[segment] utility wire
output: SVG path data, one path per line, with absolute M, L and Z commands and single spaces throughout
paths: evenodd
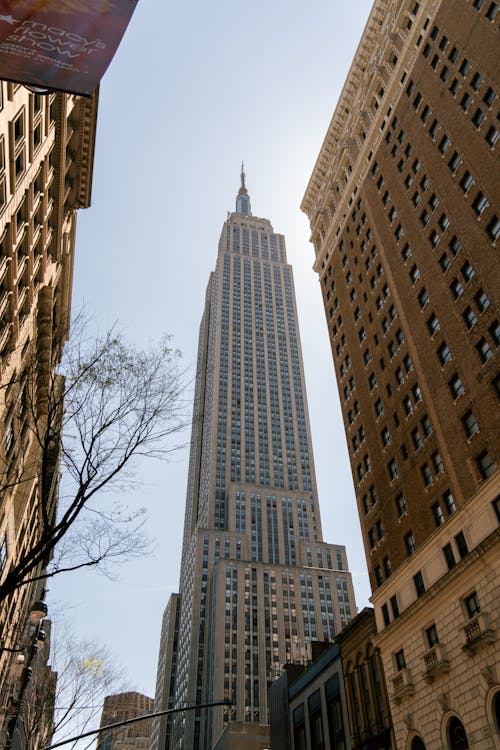
M 203 704 L 196 704 L 192 706 L 185 706 L 181 708 L 170 709 L 143 715 L 133 718 L 105 725 L 98 728 L 72 737 L 42 748 L 42 750 L 53 750 L 53 749 L 101 732 L 105 733 L 109 730 L 152 718 L 173 713 L 218 706 L 222 706 L 231 707 L 231 702 L 227 699 Z

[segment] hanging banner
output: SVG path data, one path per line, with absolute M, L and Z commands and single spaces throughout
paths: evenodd
M 0 78 L 45 89 L 58 90 L 77 94 L 90 95 L 94 92 L 116 51 L 137 4 L 137 0 L 0 0 Z

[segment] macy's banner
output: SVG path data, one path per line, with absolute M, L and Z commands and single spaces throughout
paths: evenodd
M 96 89 L 122 38 L 138 0 L 0 0 L 0 78 L 37 87 L 85 95 L 91 95 Z

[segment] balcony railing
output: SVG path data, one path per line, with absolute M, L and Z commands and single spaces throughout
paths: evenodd
M 480 612 L 465 625 L 463 629 L 466 641 L 462 648 L 471 657 L 477 649 L 485 643 L 494 643 L 496 639 L 496 632 L 489 622 L 489 617 L 487 612 Z
M 423 676 L 427 682 L 431 682 L 440 674 L 449 672 L 450 666 L 443 644 L 437 643 L 425 653 L 423 659 L 424 659 L 425 669 Z
M 409 668 L 405 668 L 399 671 L 392 681 L 393 687 L 393 698 L 398 704 L 405 695 L 413 695 L 415 691 L 412 677 Z

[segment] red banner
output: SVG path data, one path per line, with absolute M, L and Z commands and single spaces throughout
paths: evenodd
M 126 29 L 138 0 L 0 0 L 0 78 L 37 87 L 85 95 L 90 95 L 94 92 L 113 57 Z

